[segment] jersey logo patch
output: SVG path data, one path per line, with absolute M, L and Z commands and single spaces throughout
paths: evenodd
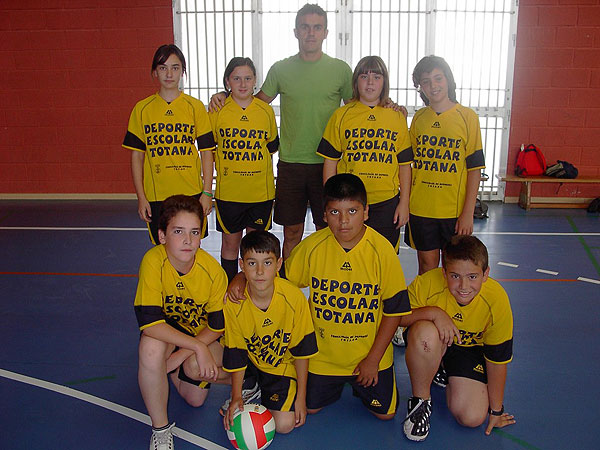
M 262 326 L 265 327 L 271 325 L 273 322 L 268 318 L 267 317 L 264 321 Z
M 172 116 L 175 114 L 172 112 L 173 111 L 169 109 L 165 112 L 165 116 Z
M 347 261 L 343 263 L 343 264 L 340 268 L 340 270 L 348 271 L 352 271 L 352 269 L 350 263 Z
M 261 225 L 265 224 L 264 223 L 262 219 L 260 218 L 258 219 L 253 223 L 255 223 Z
M 248 119 L 246 115 L 242 115 L 240 119 L 240 121 L 248 121 Z
M 376 121 L 376 119 L 374 115 L 372 114 L 369 115 L 367 120 L 370 121 Z
M 155 167 L 155 173 L 157 174 L 161 173 L 161 171 L 160 164 L 156 164 Z
M 380 402 L 376 399 L 373 399 L 370 404 L 370 406 L 379 407 L 381 407 L 382 406 Z
M 325 332 L 324 328 L 320 328 L 318 329 L 319 335 L 322 338 L 326 337 L 325 336 Z
M 474 371 L 483 374 L 484 372 L 484 370 L 482 364 L 479 364 L 473 368 Z
M 441 126 L 439 122 L 437 121 L 436 121 L 432 124 L 432 128 L 441 128 Z
M 180 281 L 176 283 L 176 285 L 177 289 L 181 290 L 185 289 L 185 287 L 183 283 L 183 282 Z
M 273 394 L 270 398 L 270 400 L 274 402 L 278 402 L 279 400 L 279 395 L 275 393 L 276 394 Z
M 463 321 L 463 317 L 461 313 L 459 312 L 457 313 L 452 317 L 453 319 L 461 322 Z

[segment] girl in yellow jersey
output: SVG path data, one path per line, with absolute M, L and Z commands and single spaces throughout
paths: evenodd
M 275 197 L 275 189 L 271 155 L 278 150 L 279 142 L 274 112 L 270 106 L 253 95 L 256 78 L 255 66 L 250 58 L 234 57 L 227 65 L 223 79 L 223 83 L 229 94 L 222 109 L 209 114 L 212 130 L 217 143 L 217 148 L 214 155 L 216 170 L 216 182 L 215 199 L 217 222 L 216 227 L 222 234 L 221 263 L 230 281 L 237 272 L 239 248 L 243 230 L 269 230 L 271 226 L 273 201 Z
M 417 251 L 420 275 L 439 266 L 441 250 L 454 234 L 469 235 L 473 233 L 473 214 L 482 169 L 485 165 L 478 115 L 473 110 L 459 104 L 456 99 L 456 85 L 450 68 L 444 59 L 436 56 L 428 56 L 421 59 L 413 71 L 413 83 L 418 89 L 426 107 L 417 111 L 411 123 L 410 132 L 414 154 L 410 200 L 410 216 L 405 235 L 405 242 Z
M 367 190 L 368 202 L 368 219 L 365 223 L 373 228 L 389 240 L 397 252 L 399 247 L 400 227 L 408 221 L 411 177 L 411 163 L 413 156 L 406 120 L 402 112 L 383 107 L 389 100 L 389 78 L 387 69 L 382 59 L 377 56 L 367 56 L 359 61 L 353 74 L 353 101 L 335 111 L 327 125 L 317 153 L 325 158 L 323 173 L 324 181 L 337 173 L 353 173 L 361 178 Z
M 158 92 L 138 102 L 132 111 L 126 135 L 123 142 L 123 147 L 132 151 L 131 163 L 133 180 L 138 200 L 138 213 L 141 219 L 148 223 L 151 239 L 155 245 L 159 243 L 158 230 L 158 221 L 161 204 L 169 196 L 179 194 L 193 196 L 200 201 L 204 215 L 209 215 L 212 205 L 212 173 L 213 167 L 212 150 L 215 144 L 205 106 L 198 100 L 180 91 L 180 79 L 186 72 L 186 63 L 184 55 L 177 46 L 171 44 L 159 46 L 154 55 L 150 72 L 159 84 Z M 206 220 L 204 222 L 203 238 L 206 234 Z

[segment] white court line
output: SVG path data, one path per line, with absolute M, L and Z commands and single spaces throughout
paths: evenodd
M 600 284 L 600 280 L 598 280 L 582 277 L 578 277 L 577 280 L 587 282 L 596 284 Z
M 0 230 L 22 230 L 75 231 L 148 231 L 148 228 L 126 227 L 36 227 L 2 226 Z M 560 233 L 556 232 L 489 232 L 483 231 L 481 232 L 474 232 L 473 235 L 508 235 L 531 236 L 600 236 L 600 233 L 596 232 L 575 233 L 571 232 Z M 302 235 L 307 236 L 313 233 L 315 231 L 305 231 Z M 403 230 L 400 234 L 404 234 Z
M 536 269 L 536 272 L 552 275 L 558 275 L 559 273 L 560 272 L 553 271 L 542 269 Z
M 147 425 L 152 425 L 149 416 L 132 409 L 86 393 L 64 386 L 1 369 L 0 370 L 0 376 L 16 381 L 42 388 L 99 406 L 143 423 Z M 224 447 L 177 427 L 173 427 L 173 435 L 207 450 L 229 450 Z
M 496 264 L 509 267 L 514 268 L 518 268 L 519 266 L 518 264 L 514 264 L 505 262 L 499 262 Z

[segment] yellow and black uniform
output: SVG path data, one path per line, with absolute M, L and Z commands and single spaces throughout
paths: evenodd
M 272 206 L 275 195 L 275 188 L 272 161 L 272 154 L 278 150 L 279 141 L 273 108 L 256 97 L 248 107 L 242 108 L 229 96 L 220 110 L 209 114 L 212 130 L 217 142 L 217 148 L 215 152 L 216 182 L 215 194 L 218 232 L 235 233 L 249 227 L 256 229 L 271 229 Z
M 166 323 L 178 330 L 191 336 L 195 336 L 206 327 L 216 332 L 224 332 L 223 300 L 227 287 L 227 279 L 225 273 L 215 259 L 202 249 L 197 250 L 192 268 L 187 274 L 181 275 L 169 262 L 164 245 L 156 245 L 145 254 L 139 269 L 139 279 L 134 303 L 134 307 L 140 330 L 162 323 Z
M 352 374 L 357 364 L 365 358 L 373 345 L 383 316 L 398 316 L 411 313 L 402 268 L 398 258 L 389 242 L 371 228 L 366 227 L 365 234 L 355 246 L 348 251 L 342 248 L 329 228 L 322 229 L 305 238 L 294 249 L 285 263 L 286 278 L 299 287 L 310 287 L 309 304 L 317 338 L 318 354 L 309 361 L 309 380 L 307 392 L 307 403 L 312 397 L 311 391 L 320 387 L 311 384 L 311 375 L 339 377 L 343 387 L 343 377 L 355 378 Z M 362 396 L 363 402 L 369 407 L 379 405 L 376 411 L 386 413 L 395 411 L 397 399 L 395 382 L 392 377 L 387 388 L 386 398 L 379 396 L 368 401 Z M 393 366 L 393 350 L 390 342 L 379 364 L 380 373 Z M 357 385 L 352 385 L 356 394 L 361 388 Z M 312 403 L 309 408 L 325 406 Z M 362 388 L 367 391 L 371 388 Z
M 410 133 L 414 155 L 409 212 L 417 216 L 441 219 L 460 217 L 465 201 L 467 171 L 485 168 L 485 159 L 483 153 L 479 118 L 472 109 L 457 104 L 447 111 L 438 114 L 430 107 L 420 109 L 413 118 L 410 129 Z
M 412 163 L 413 154 L 406 120 L 402 113 L 380 106 L 370 107 L 358 101 L 355 101 L 337 109 L 329 120 L 316 154 L 332 160 L 338 160 L 337 173 L 352 173 L 360 177 L 366 187 L 369 207 L 369 218 L 366 223 L 388 239 L 393 246 L 398 250 L 400 231 L 393 222 L 395 210 L 398 205 L 399 179 L 399 166 Z
M 330 118 L 316 153 L 326 158 L 338 161 L 337 173 L 352 173 L 360 177 L 366 187 L 369 205 L 381 202 L 397 196 L 399 188 L 399 165 L 410 164 L 414 158 L 406 120 L 401 112 L 397 112 L 390 108 L 384 108 L 380 106 L 370 107 L 356 100 L 336 110 Z
M 203 189 L 201 163 L 198 151 L 214 150 L 215 144 L 207 112 L 202 102 L 182 92 L 176 99 L 169 103 L 157 94 L 152 95 L 136 104 L 130 116 L 128 128 L 122 146 L 128 149 L 145 153 L 143 172 L 144 192 L 153 209 L 151 231 L 154 242 L 158 244 L 157 229 L 158 213 L 154 214 L 154 209 L 159 212 L 161 202 L 171 195 L 181 194 L 199 197 Z
M 308 305 L 303 293 L 289 281 L 279 278 L 274 279 L 274 292 L 268 309 L 264 311 L 255 306 L 246 290 L 246 300 L 239 303 L 227 302 L 224 308 L 225 326 L 223 365 L 224 370 L 231 372 L 247 369 L 251 365 L 255 369 L 262 393 L 263 404 L 270 409 L 285 411 L 293 410 L 296 391 L 296 372 L 293 360 L 309 358 L 317 353 L 316 339 Z
M 462 344 L 453 343 L 444 356 L 444 366 L 449 376 L 462 376 L 486 382 L 485 360 L 498 364 L 506 364 L 512 360 L 513 332 L 513 318 L 509 300 L 505 291 L 498 282 L 490 278 L 484 282 L 478 295 L 466 306 L 461 306 L 450 292 L 441 268 L 436 268 L 416 277 L 408 289 L 412 309 L 428 306 L 437 306 L 448 314 L 460 332 Z M 454 357 L 471 360 L 473 363 L 465 367 L 466 361 L 453 361 Z

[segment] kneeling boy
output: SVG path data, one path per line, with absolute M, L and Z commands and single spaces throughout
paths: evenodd
M 227 285 L 226 274 L 215 259 L 199 247 L 202 230 L 203 215 L 200 203 L 193 197 L 177 195 L 168 198 L 163 203 L 158 227 L 159 245 L 149 250 L 142 260 L 134 306 L 141 333 L 139 345 L 139 365 L 138 380 L 142 396 L 151 419 L 153 431 L 150 449 L 173 449 L 173 439 L 171 430 L 175 423 L 168 423 L 167 404 L 169 391 L 168 374 L 180 395 L 192 406 L 201 406 L 207 397 L 209 382 L 228 382 L 229 376 L 219 367 L 223 349 L 216 341 L 224 329 L 223 300 Z
M 397 406 L 397 396 L 391 340 L 403 316 L 411 312 L 402 268 L 394 248 L 383 236 L 364 224 L 368 217 L 367 195 L 364 184 L 356 175 L 345 173 L 332 176 L 324 185 L 324 217 L 328 227 L 314 233 L 299 243 L 285 262 L 285 274 L 288 280 L 300 287 L 310 286 L 309 304 L 316 332 L 319 354 L 310 360 L 307 393 L 307 405 L 309 413 L 314 413 L 338 400 L 346 382 L 352 386 L 353 392 L 376 417 L 384 420 L 393 419 Z
M 405 435 L 411 440 L 423 441 L 429 433 L 429 420 L 431 413 L 431 401 L 430 388 L 435 375 L 435 384 L 447 384 L 446 397 L 449 410 L 461 426 L 478 427 L 488 418 L 488 424 L 485 432 L 488 436 L 494 427 L 502 427 L 515 423 L 514 417 L 504 412 L 503 401 L 508 362 L 512 360 L 513 319 L 508 296 L 499 283 L 488 277 L 489 272 L 487 248 L 476 237 L 467 235 L 454 235 L 442 251 L 442 267 L 417 276 L 408 289 L 413 314 L 406 318 L 405 324 L 409 326 L 407 333 L 406 361 L 411 381 L 413 397 L 408 400 L 408 412 L 404 424 Z
M 261 390 L 262 404 L 270 410 L 275 420 L 277 433 L 288 433 L 306 421 L 306 390 L 308 359 L 317 353 L 316 339 L 307 302 L 302 291 L 286 280 L 276 277 L 282 263 L 280 256 L 280 241 L 267 231 L 252 231 L 241 240 L 240 253 L 240 266 L 247 280 L 246 293 L 247 300 L 240 303 L 227 302 L 224 308 L 225 320 L 225 345 L 223 357 L 223 368 L 232 374 L 232 397 L 223 419 L 226 430 L 233 424 L 233 415 L 237 409 L 243 410 L 242 387 L 245 372 L 251 372 L 257 379 Z

